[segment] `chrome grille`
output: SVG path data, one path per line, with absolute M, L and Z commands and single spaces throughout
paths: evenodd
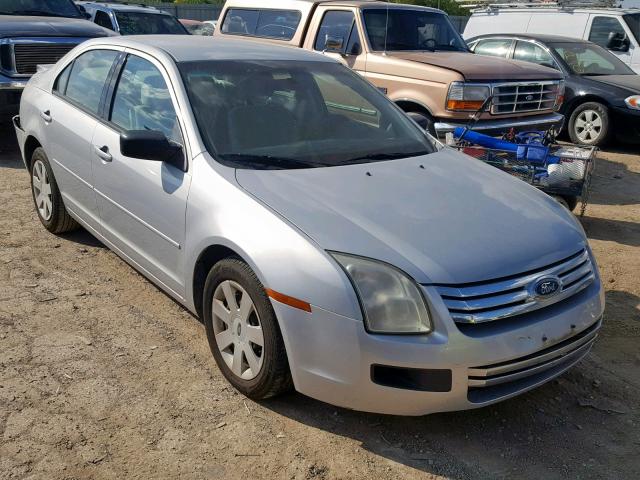
M 440 285 L 436 287 L 455 322 L 465 324 L 475 324 L 503 319 L 533 311 L 565 300 L 590 285 L 596 279 L 593 267 L 588 251 L 584 249 L 559 262 L 532 272 L 497 280 L 461 285 Z M 532 290 L 532 284 L 544 277 L 557 277 L 560 281 L 561 286 L 558 293 L 547 298 L 538 298 Z
M 16 73 L 21 74 L 32 74 L 36 73 L 37 65 L 42 64 L 54 64 L 59 60 L 67 53 L 77 45 L 72 43 L 56 44 L 34 43 L 17 43 L 13 45 L 15 69 Z
M 493 86 L 493 99 L 491 109 L 491 114 L 508 114 L 516 112 L 529 112 L 543 110 L 552 110 L 555 106 L 560 87 L 559 82 L 549 81 L 537 82 L 517 83 L 501 84 Z

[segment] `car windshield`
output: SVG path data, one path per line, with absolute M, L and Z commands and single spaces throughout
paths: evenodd
M 375 51 L 435 51 L 439 50 L 468 52 L 468 48 L 445 14 L 423 10 L 388 8 L 366 8 L 364 12 L 364 20 L 371 48 Z
M 628 14 L 623 16 L 624 19 L 636 39 L 636 40 L 640 40 L 640 13 L 636 13 L 632 14 Z
M 566 64 L 573 74 L 590 76 L 601 75 L 631 75 L 635 73 L 628 66 L 607 50 L 597 45 L 588 43 L 550 43 L 549 45 Z
M 199 61 L 179 63 L 179 66 L 202 137 L 209 151 L 220 163 L 237 168 L 256 169 L 282 169 L 324 167 L 405 158 L 432 153 L 436 148 L 427 135 L 380 92 L 343 65 L 327 62 L 265 61 Z
M 170 15 L 159 14 L 155 13 L 133 12 L 116 12 L 116 17 L 119 28 L 119 33 L 123 35 L 167 34 L 188 34 L 187 30 L 180 23 L 177 19 Z
M 79 18 L 83 16 L 71 0 L 0 0 L 0 15 L 14 15 L 37 16 L 53 16 Z

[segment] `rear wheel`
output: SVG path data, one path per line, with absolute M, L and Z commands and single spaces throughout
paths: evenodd
M 209 345 L 218 366 L 227 380 L 240 392 L 253 399 L 262 399 L 274 396 L 291 389 L 292 383 L 286 352 L 275 313 L 263 286 L 249 266 L 238 258 L 227 258 L 219 262 L 211 269 L 205 284 L 203 314 Z
M 607 107 L 600 103 L 596 102 L 588 102 L 578 106 L 573 112 L 570 117 L 568 128 L 568 132 L 572 142 L 584 145 L 597 146 L 604 144 L 608 139 L 610 131 L 610 119 Z
M 56 234 L 67 232 L 76 229 L 79 225 L 67 212 L 47 156 L 43 148 L 39 147 L 34 151 L 31 161 L 31 183 L 33 199 L 39 219 L 45 228 L 50 232 Z

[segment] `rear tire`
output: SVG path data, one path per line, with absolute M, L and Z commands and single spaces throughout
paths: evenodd
M 203 318 L 211 351 L 217 364 L 225 378 L 239 391 L 248 397 L 257 400 L 272 397 L 291 390 L 293 385 L 284 344 L 275 313 L 264 288 L 255 274 L 248 265 L 238 258 L 231 257 L 222 260 L 215 265 L 208 274 L 205 284 L 203 298 Z M 244 302 L 251 302 L 251 306 L 243 309 Z M 243 315 L 243 310 L 249 313 Z
M 567 127 L 568 132 L 572 142 L 583 145 L 592 146 L 600 146 L 606 143 L 610 135 L 611 127 L 610 117 L 608 109 L 605 105 L 597 102 L 586 102 L 575 108 L 570 117 Z
M 65 233 L 76 229 L 80 226 L 68 213 L 65 206 L 52 170 L 47 155 L 42 147 L 37 147 L 34 152 L 31 159 L 30 167 L 32 195 L 38 216 L 44 227 L 50 232 L 56 234 Z

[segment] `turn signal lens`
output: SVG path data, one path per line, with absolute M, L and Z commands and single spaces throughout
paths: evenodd
M 640 95 L 635 95 L 629 97 L 625 99 L 625 102 L 628 108 L 638 110 L 640 110 Z
M 446 108 L 450 111 L 477 111 L 483 104 L 485 100 L 489 97 L 490 89 L 488 85 L 469 84 L 462 82 L 452 82 L 447 97 Z
M 265 289 L 268 296 L 274 300 L 297 309 L 302 310 L 309 313 L 312 311 L 310 304 L 306 302 L 270 289 Z
M 447 110 L 465 110 L 476 111 L 483 105 L 484 101 L 475 101 L 453 100 L 448 100 L 447 105 Z

